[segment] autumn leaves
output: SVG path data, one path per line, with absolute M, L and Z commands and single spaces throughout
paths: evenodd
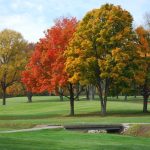
M 24 55 L 26 47 L 26 43 L 21 34 L 15 31 L 6 29 L 0 32 L 0 88 L 2 92 L 3 101 L 3 105 L 7 104 L 6 103 L 6 90 L 15 83 L 20 80 L 20 77 L 21 71 L 24 67 L 26 62 L 26 55 Z
M 74 109 L 75 91 L 76 85 L 84 86 L 90 84 L 96 86 L 100 97 L 101 114 L 106 115 L 107 98 L 112 87 L 122 85 L 122 83 L 126 83 L 130 87 L 133 82 L 136 83 L 139 88 L 146 89 L 147 93 L 146 92 L 147 97 L 143 95 L 145 97 L 144 104 L 147 104 L 149 93 L 149 75 L 150 33 L 141 27 L 137 28 L 135 32 L 132 27 L 132 22 L 133 20 L 131 15 L 128 11 L 124 10 L 119 6 L 115 6 L 111 4 L 104 4 L 101 8 L 92 10 L 93 11 L 88 12 L 82 20 L 78 22 L 75 18 L 63 18 L 56 20 L 55 25 L 45 32 L 45 37 L 40 39 L 40 41 L 36 44 L 35 49 L 25 69 L 22 73 L 22 81 L 25 85 L 28 91 L 35 93 L 43 92 L 46 91 L 69 96 L 70 100 L 70 114 L 74 116 Z M 78 91 L 77 96 L 80 92 L 82 91 Z M 145 105 L 144 109 L 147 110 Z

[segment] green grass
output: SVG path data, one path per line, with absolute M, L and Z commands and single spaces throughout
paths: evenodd
M 79 149 L 86 150 L 142 150 L 146 150 L 150 149 L 150 139 L 148 138 L 134 137 L 117 135 L 107 134 L 94 134 L 66 131 L 61 129 L 58 130 L 46 130 L 30 132 L 14 133 L 0 134 L 0 149 L 3 150 L 55 150 L 75 150 Z
M 137 97 L 137 99 L 133 99 L 133 97 L 129 97 L 129 101 L 123 101 L 123 97 L 120 97 L 116 102 L 115 98 L 109 98 L 107 109 L 107 114 L 104 118 L 100 114 L 100 104 L 98 100 L 93 101 L 89 101 L 85 100 L 75 102 L 75 116 L 70 118 L 69 114 L 69 101 L 66 100 L 62 102 L 60 102 L 58 97 L 42 96 L 34 96 L 33 99 L 33 103 L 27 103 L 27 98 L 23 97 L 11 98 L 7 99 L 7 106 L 0 106 L 0 130 L 9 130 L 25 128 L 30 128 L 38 124 L 62 124 L 60 125 L 69 124 L 85 124 L 126 123 L 150 123 L 150 113 L 144 114 L 142 112 L 142 102 L 141 97 Z M 0 133 L 0 150 L 43 150 L 74 150 L 78 149 L 87 150 L 139 150 L 146 150 L 150 149 L 150 139 L 141 137 L 134 137 L 122 135 L 100 134 L 92 134 L 72 131 L 68 131 L 61 129 L 55 130 L 44 130 L 31 132 L 11 133 Z M 148 110 L 150 110 L 150 106 L 148 106 Z
M 12 129 L 29 128 L 34 126 L 37 124 L 62 124 L 60 125 L 67 124 L 82 124 L 87 123 L 91 124 L 96 123 L 94 124 L 105 123 L 139 123 L 143 122 L 146 123 L 150 123 L 150 113 L 144 114 L 142 112 L 142 102 L 141 97 L 137 97 L 137 103 L 135 99 L 132 101 L 130 100 L 134 97 L 129 97 L 129 101 L 125 102 L 126 101 L 122 101 L 123 97 L 120 97 L 118 101 L 113 101 L 116 99 L 109 98 L 107 109 L 108 111 L 107 115 L 103 118 L 100 114 L 100 104 L 98 100 L 93 101 L 89 101 L 85 100 L 75 102 L 75 114 L 77 114 L 73 117 L 71 117 L 67 114 L 69 114 L 69 101 L 66 100 L 62 102 L 60 102 L 58 97 L 52 96 L 37 96 L 33 97 L 33 103 L 27 103 L 27 98 L 25 97 L 9 98 L 7 100 L 7 105 L 5 106 L 0 106 L 0 130 Z M 149 111 L 150 110 L 150 106 L 148 106 Z

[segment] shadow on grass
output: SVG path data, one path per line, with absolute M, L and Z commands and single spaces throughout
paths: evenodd
M 50 118 L 61 117 L 61 115 L 59 114 L 54 114 L 56 115 L 52 114 L 46 114 L 40 115 L 42 114 L 38 115 L 22 115 L 10 116 L 12 115 L 6 116 L 0 116 L 0 120 L 23 120 L 38 119 L 43 119 Z
M 121 112 L 117 111 L 116 112 L 114 111 L 112 112 L 107 112 L 106 115 L 102 116 L 104 115 L 100 115 L 102 114 L 99 112 L 86 113 L 80 114 L 75 114 L 74 117 L 139 117 L 142 116 L 140 117 L 145 116 L 150 116 L 150 112 L 144 113 L 140 111 L 133 111 L 127 112 L 119 111 Z M 68 115 L 65 117 L 73 117 L 69 115 Z
M 28 102 L 23 102 L 25 103 L 29 103 L 30 104 L 35 103 L 48 102 L 65 102 L 69 100 L 65 99 L 62 101 L 58 100 L 60 99 L 56 99 L 50 100 L 51 99 L 47 100 L 43 99 L 44 100 L 35 100 L 33 99 L 31 103 L 27 101 Z
M 48 102 L 62 102 L 59 100 L 35 100 L 34 102 L 34 100 L 31 102 L 23 102 L 26 103 L 30 103 L 28 104 L 36 103 L 40 103 L 43 102 L 41 103 Z
M 83 113 L 78 113 L 73 116 L 71 116 L 68 114 L 44 114 L 34 115 L 30 114 L 26 115 L 14 115 L 16 116 L 12 115 L 0 116 L 0 120 L 22 120 L 39 119 L 43 119 L 58 118 L 58 119 L 61 118 L 61 119 L 71 117 L 79 118 L 86 117 L 84 118 L 93 117 L 115 117 L 113 118 L 118 117 L 140 117 L 149 116 L 150 118 L 150 112 L 144 113 L 141 111 L 132 111 L 126 112 L 128 111 L 123 111 L 119 110 L 121 111 L 108 111 L 105 116 L 101 115 L 101 113 L 99 112 Z

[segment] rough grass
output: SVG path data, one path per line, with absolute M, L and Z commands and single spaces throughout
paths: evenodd
M 142 150 L 146 150 L 150 149 L 150 138 L 133 137 L 127 136 L 116 135 L 106 134 L 93 134 L 67 131 L 58 129 L 56 130 L 48 130 L 29 132 L 2 134 L 0 134 L 0 149 L 3 150 L 55 150 L 75 150 L 79 149 L 86 150 Z
M 103 118 L 100 114 L 100 104 L 98 100 L 92 101 L 83 100 L 75 102 L 75 111 L 76 115 L 73 117 L 71 117 L 67 114 L 69 114 L 69 103 L 66 99 L 62 102 L 60 102 L 58 97 L 52 96 L 37 96 L 33 97 L 33 103 L 27 103 L 27 98 L 25 97 L 9 98 L 7 100 L 7 105 L 5 106 L 0 106 L 0 130 L 11 129 L 29 128 L 34 126 L 37 124 L 62 124 L 60 125 L 67 124 L 82 124 L 86 123 L 90 124 L 109 123 L 150 123 L 150 113 L 146 114 L 142 113 L 142 102 L 141 97 L 137 97 L 137 101 L 136 99 L 130 100 L 134 97 L 129 97 L 129 101 L 123 101 L 123 97 L 119 97 L 118 102 L 117 100 L 116 102 L 114 98 L 109 98 L 107 109 L 108 111 L 107 115 Z M 149 111 L 150 110 L 150 106 L 148 106 Z
M 124 132 L 124 135 L 138 136 L 145 137 L 150 137 L 150 125 L 148 124 L 139 124 L 141 125 L 137 124 L 136 125 L 132 125 L 128 130 Z

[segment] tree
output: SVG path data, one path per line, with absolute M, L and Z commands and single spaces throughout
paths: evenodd
M 86 96 L 87 100 L 94 100 L 95 92 L 95 87 L 94 86 L 90 84 L 91 85 L 87 85 L 86 88 Z
M 108 95 L 110 86 L 114 81 L 119 79 L 120 81 L 125 80 L 129 80 L 124 76 L 123 72 L 128 72 L 129 64 L 133 60 L 131 60 L 130 56 L 135 55 L 133 51 L 134 47 L 133 40 L 134 35 L 132 29 L 132 17 L 128 11 L 124 10 L 119 6 L 115 6 L 111 4 L 105 4 L 99 9 L 95 9 L 87 13 L 83 19 L 77 27 L 76 33 L 70 43 L 68 48 L 65 53 L 67 59 L 66 64 L 66 70 L 70 76 L 69 80 L 72 84 L 79 80 L 81 84 L 92 84 L 96 86 L 98 90 L 100 99 L 101 107 L 101 114 L 104 115 L 106 114 L 107 95 Z M 133 75 L 133 72 L 129 73 Z
M 139 85 L 140 85 L 141 93 L 143 97 L 143 112 L 147 112 L 148 110 L 147 111 L 148 98 L 150 95 L 150 30 L 146 30 L 141 26 L 136 29 L 136 30 L 138 41 L 137 51 L 139 52 L 140 56 L 139 60 L 140 62 L 138 70 L 139 72 L 137 73 L 135 78 Z
M 26 60 L 25 64 L 26 66 L 29 61 L 31 57 L 35 47 L 35 44 L 33 43 L 28 43 L 26 48 L 25 51 L 26 55 L 25 56 L 25 60 Z M 28 99 L 28 102 L 31 103 L 32 101 L 32 97 L 33 95 L 31 91 L 27 90 L 22 82 L 20 80 L 21 83 L 19 84 L 21 84 L 23 89 L 25 89 L 23 90 L 27 92 L 25 92 Z
M 35 50 L 29 62 L 26 67 L 26 69 L 23 73 L 22 75 L 22 79 L 23 83 L 27 86 L 28 91 L 37 92 L 49 91 L 50 92 L 54 91 L 58 94 L 60 90 L 61 87 L 61 91 L 65 91 L 64 88 L 68 88 L 70 95 L 70 114 L 74 116 L 74 85 L 68 81 L 68 75 L 65 70 L 64 68 L 64 64 L 66 60 L 66 59 L 63 54 L 68 45 L 69 42 L 74 34 L 77 22 L 76 18 L 63 18 L 61 19 L 57 19 L 54 26 L 46 31 L 45 33 L 45 37 L 41 39 L 40 40 L 35 46 Z
M 7 88 L 6 93 L 10 96 L 24 96 L 25 95 L 25 91 L 21 83 L 19 82 L 17 82 Z
M 15 82 L 19 80 L 20 76 L 21 69 L 23 68 L 25 62 L 24 57 L 24 50 L 26 46 L 26 43 L 21 34 L 15 31 L 6 29 L 0 32 L 0 84 L 3 94 L 3 105 L 7 104 L 6 103 L 6 89 L 10 86 L 14 84 Z

